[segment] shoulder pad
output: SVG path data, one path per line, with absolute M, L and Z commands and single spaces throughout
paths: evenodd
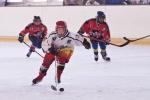
M 103 24 L 107 25 L 106 21 L 105 23 L 104 21 Z
M 41 25 L 45 27 L 47 26 L 42 23 L 41 24 Z
M 32 23 L 29 24 L 25 27 L 28 28 L 32 26 L 34 24 Z
M 52 35 L 56 35 L 57 34 L 56 31 L 54 31 L 50 33 L 48 37 L 50 37 Z

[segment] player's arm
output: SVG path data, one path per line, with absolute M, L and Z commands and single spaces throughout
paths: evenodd
M 85 38 L 81 35 L 80 34 L 76 34 L 74 38 L 75 44 L 78 45 L 83 45 L 86 49 L 90 49 L 91 47 L 90 43 L 88 42 L 86 38 Z
M 24 36 L 28 33 L 29 33 L 29 29 L 30 25 L 29 25 L 25 27 L 26 28 L 22 30 L 19 34 L 18 40 L 21 44 L 24 40 Z
M 90 30 L 90 26 L 89 23 L 90 25 L 89 21 L 91 20 L 87 20 L 80 28 L 78 32 L 80 35 L 84 35 L 82 34 L 87 33 L 88 34 Z
M 44 51 L 45 52 L 50 53 L 48 52 L 54 53 L 54 47 L 53 40 L 54 42 L 56 38 L 55 35 L 57 33 L 53 32 L 51 33 L 44 38 L 42 42 L 42 48 Z

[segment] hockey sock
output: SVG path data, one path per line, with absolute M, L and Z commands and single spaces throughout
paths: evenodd
M 63 65 L 65 64 L 60 64 L 62 65 L 57 66 L 57 82 L 60 83 L 61 83 L 61 75 L 63 71 L 65 66 Z
M 95 61 L 98 61 L 98 50 L 96 49 L 94 49 L 94 57 Z

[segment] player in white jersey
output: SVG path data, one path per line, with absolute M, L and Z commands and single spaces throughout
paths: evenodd
M 74 46 L 77 45 L 83 45 L 86 49 L 90 49 L 91 47 L 89 42 L 84 38 L 80 35 L 78 34 L 74 34 L 68 31 L 66 23 L 63 21 L 57 21 L 56 24 L 56 28 L 54 32 L 53 32 L 43 41 L 42 46 L 42 47 L 45 52 L 46 53 L 42 64 L 40 68 L 39 75 L 34 79 L 32 80 L 33 84 L 36 84 L 41 81 L 46 74 L 48 69 L 49 69 L 50 65 L 55 61 L 57 62 L 57 76 L 56 74 L 57 79 L 57 83 L 60 83 L 61 81 L 61 75 L 65 67 L 65 64 L 69 62 L 70 58 L 71 57 L 74 50 Z

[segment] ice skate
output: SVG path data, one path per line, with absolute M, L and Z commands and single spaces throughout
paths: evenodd
M 32 80 L 32 84 L 34 85 L 37 84 L 42 81 L 42 80 L 45 75 L 46 74 L 40 74 L 39 76 Z
M 108 61 L 110 61 L 110 57 L 107 57 L 107 55 L 106 51 L 101 51 L 101 53 L 103 60 L 110 62 Z
M 98 55 L 94 55 L 94 60 L 97 61 L 98 61 Z
M 32 52 L 33 51 L 29 51 L 26 56 L 29 57 L 31 56 Z
M 110 61 L 110 57 L 105 57 L 107 56 L 101 58 L 105 59 L 104 60 L 109 62 Z

